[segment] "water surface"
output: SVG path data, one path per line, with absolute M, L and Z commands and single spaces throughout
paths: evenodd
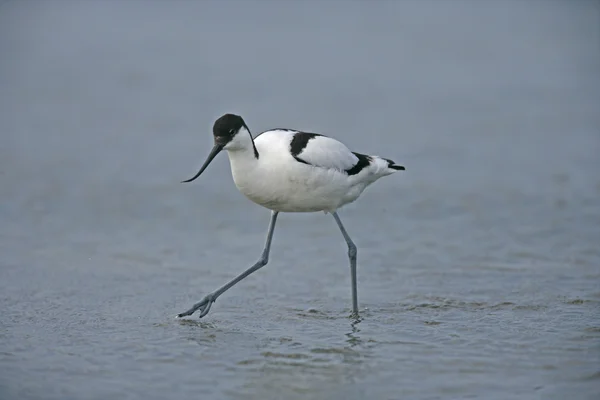
M 0 399 L 282 399 L 456 399 L 596 399 L 600 394 L 600 157 L 600 9 L 597 1 L 245 2 L 71 2 L 11 1 L 0 4 Z M 379 181 L 339 214 L 359 248 L 359 302 L 363 320 L 357 324 L 348 318 L 351 302 L 345 244 L 332 218 L 321 213 L 279 216 L 269 265 L 221 297 L 205 319 L 175 320 L 174 316 L 252 264 L 261 252 L 270 213 L 247 201 L 233 186 L 226 156 L 219 157 L 195 184 L 178 184 L 195 172 L 211 147 L 211 122 L 226 111 L 242 114 L 253 133 L 279 126 L 326 133 L 339 139 L 354 150 L 389 157 L 406 166 L 406 171 Z

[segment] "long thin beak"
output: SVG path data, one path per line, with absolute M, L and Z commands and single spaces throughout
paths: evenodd
M 215 144 L 208 156 L 206 160 L 197 174 L 193 177 L 187 180 L 182 181 L 181 183 L 187 183 L 192 181 L 199 177 L 201 174 L 207 167 L 210 163 L 223 148 L 223 146 L 219 144 Z

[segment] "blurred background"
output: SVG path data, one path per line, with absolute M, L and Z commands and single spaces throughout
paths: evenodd
M 591 0 L 507 1 L 186 1 L 11 1 L 0 2 L 0 315 L 0 399 L 76 399 L 261 398 L 386 399 L 487 398 L 597 399 L 600 394 L 600 246 L 600 2 Z M 348 319 L 351 303 L 345 244 L 331 217 L 320 214 L 285 214 L 279 219 L 269 265 L 221 297 L 205 319 L 176 320 L 172 317 L 249 266 L 260 254 L 270 213 L 245 199 L 233 185 L 227 157 L 221 155 L 198 181 L 184 186 L 178 182 L 194 174 L 212 146 L 211 128 L 215 119 L 228 111 L 242 115 L 254 134 L 276 126 L 317 132 L 338 138 L 354 151 L 382 155 L 406 166 L 406 171 L 381 180 L 339 213 L 359 249 L 359 302 L 364 320 L 357 324 Z

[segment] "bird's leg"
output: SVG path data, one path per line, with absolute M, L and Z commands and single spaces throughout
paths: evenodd
M 332 214 L 347 244 L 348 248 L 348 255 L 350 263 L 351 276 L 352 298 L 352 315 L 355 319 L 359 317 L 358 312 L 357 287 L 357 272 L 356 268 L 357 254 L 357 248 L 349 236 L 344 227 L 336 211 L 332 213 Z
M 188 310 L 178 315 L 179 318 L 190 315 L 199 310 L 200 312 L 199 318 L 203 317 L 209 312 L 211 305 L 215 302 L 218 297 L 237 283 L 246 277 L 264 266 L 268 263 L 270 249 L 274 230 L 278 214 L 276 211 L 272 211 L 265 245 L 261 256 L 257 262 L 251 267 L 238 276 L 215 291 L 207 295 L 200 301 L 195 304 Z

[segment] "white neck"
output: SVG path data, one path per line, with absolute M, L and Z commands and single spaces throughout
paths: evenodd
M 248 130 L 242 127 L 237 134 L 233 137 L 231 141 L 227 143 L 223 148 L 229 152 L 238 152 L 242 153 L 246 152 L 250 153 L 254 158 L 255 154 L 255 148 L 252 136 Z
M 256 164 L 258 160 L 257 154 L 251 134 L 243 126 L 240 130 L 227 145 L 223 148 L 228 151 L 228 155 L 233 174 L 240 173 L 245 169 L 249 168 Z

